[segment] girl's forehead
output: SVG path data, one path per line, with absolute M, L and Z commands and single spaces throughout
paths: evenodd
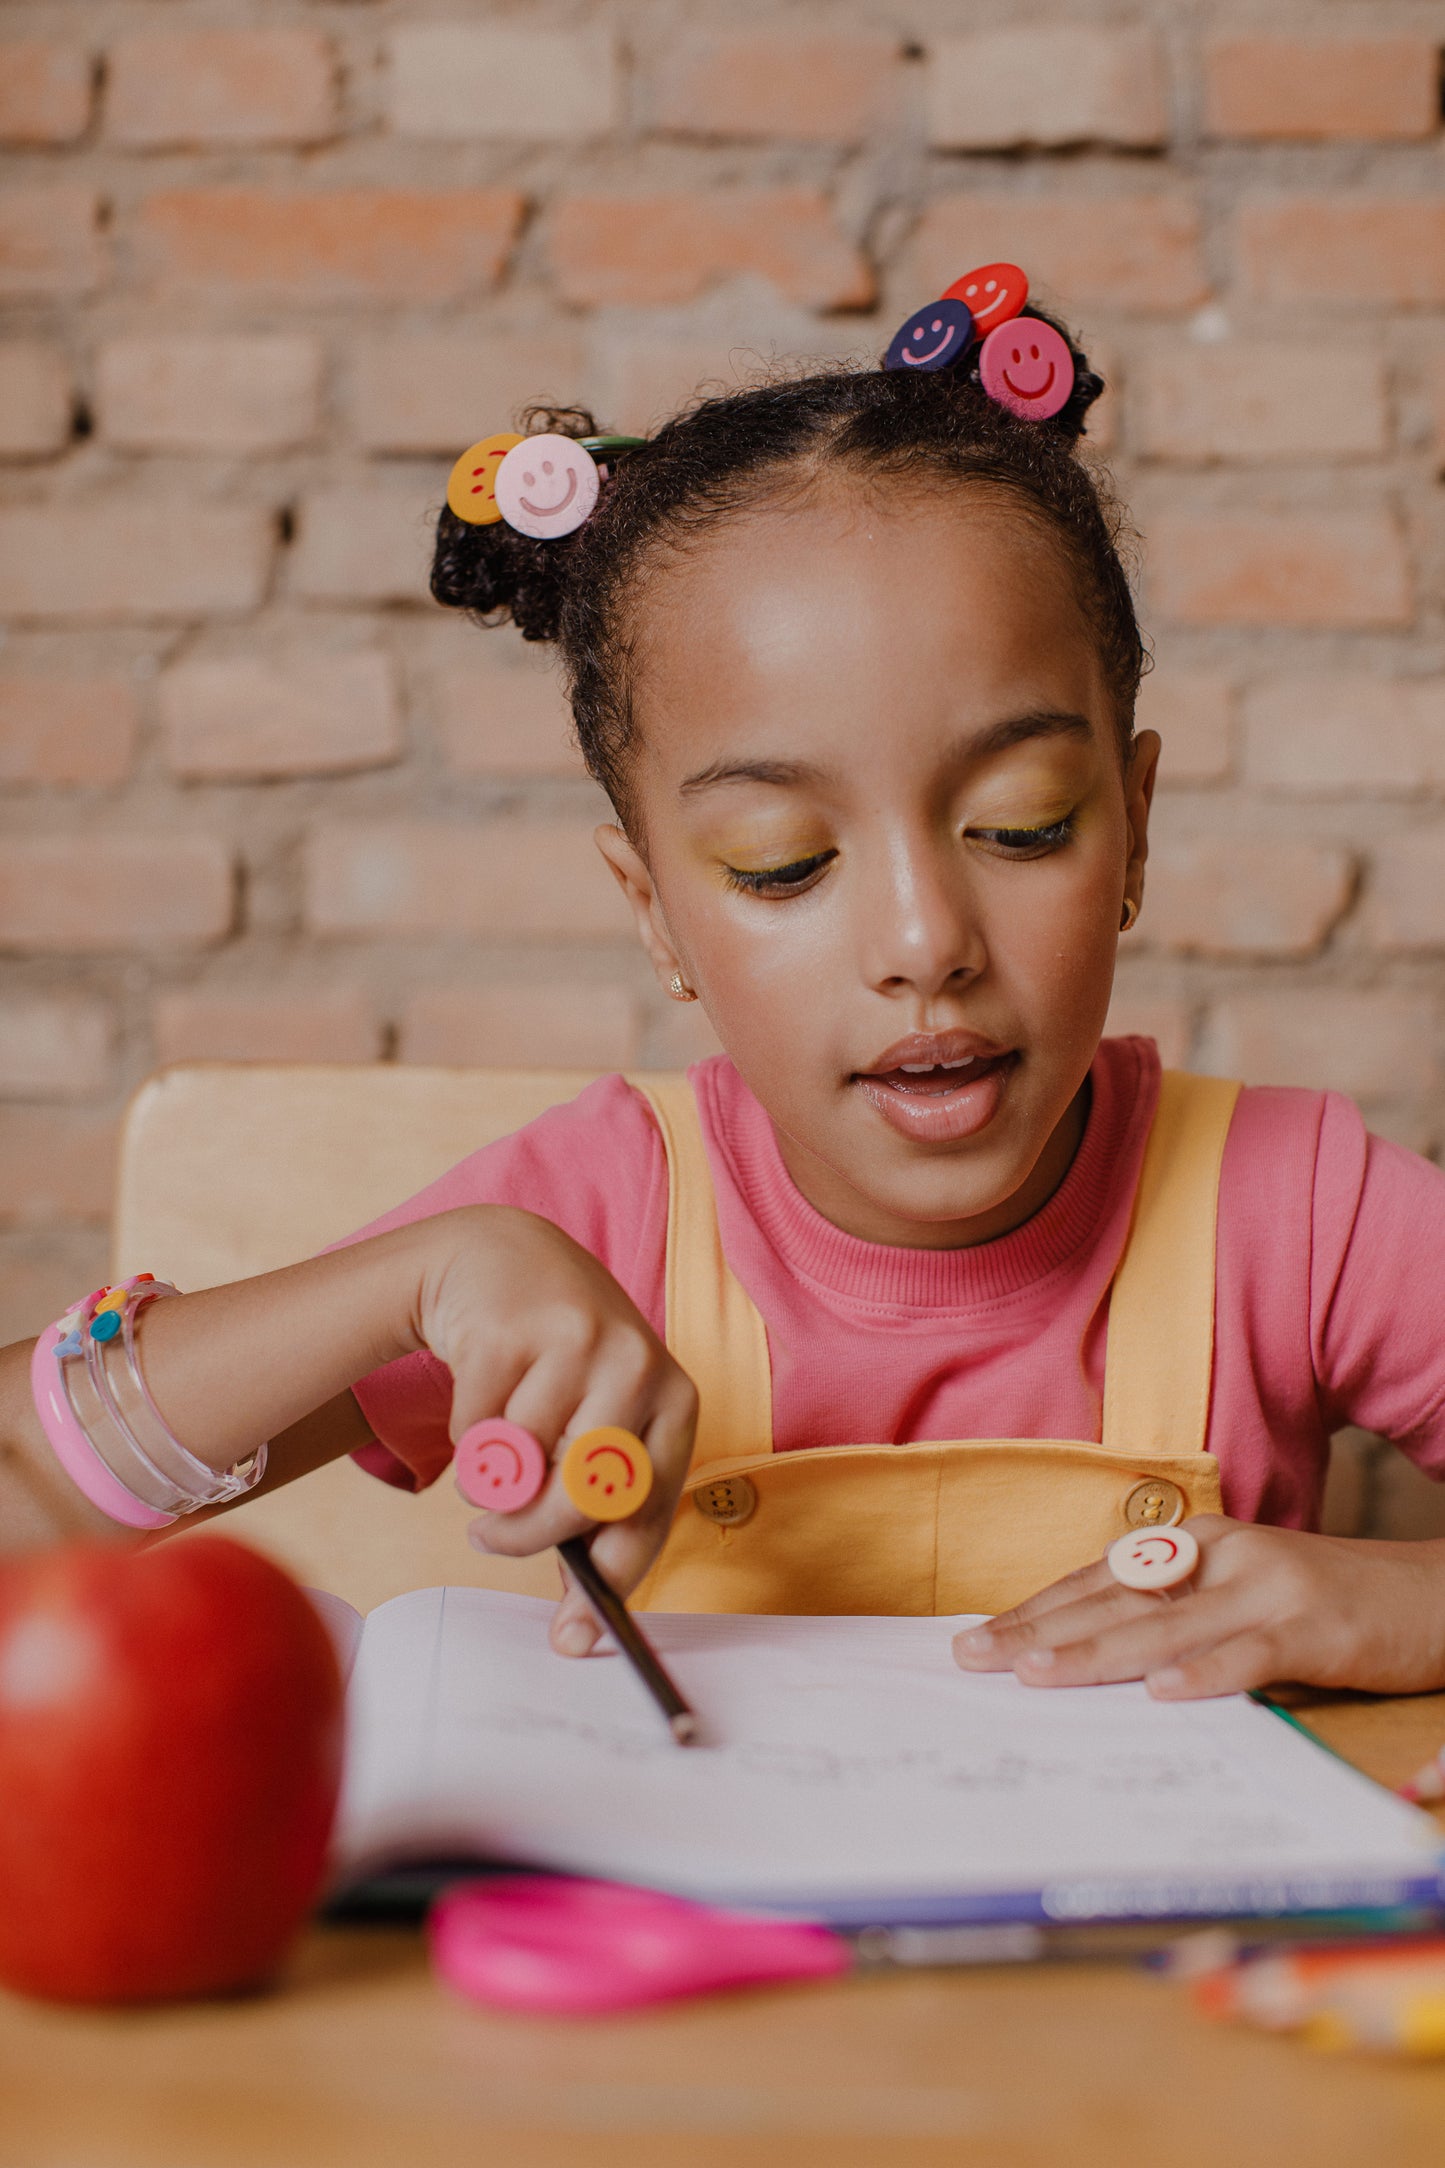
M 656 752 L 659 729 L 669 738 L 732 726 L 752 728 L 858 713 L 877 718 L 908 703 L 959 715 L 996 713 L 1000 703 L 1093 708 L 1101 698 L 1099 663 L 1062 547 L 1018 512 L 967 490 L 925 494 L 909 503 L 825 500 L 736 520 L 669 565 L 640 612 L 634 693 L 637 724 Z

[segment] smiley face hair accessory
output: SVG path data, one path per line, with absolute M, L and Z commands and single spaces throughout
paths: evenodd
M 1079 391 L 1086 408 L 1104 387 L 1090 371 L 1079 372 L 1069 343 L 1050 322 L 1023 313 L 1029 290 L 1027 277 L 1018 266 L 1001 262 L 979 266 L 952 282 L 940 299 L 913 313 L 890 342 L 881 365 L 888 371 L 960 370 L 997 403 L 1022 420 L 1045 421 L 1061 413 Z
M 641 447 L 647 439 L 614 435 L 579 439 L 549 432 L 526 436 L 500 431 L 476 442 L 455 462 L 448 481 L 447 505 L 457 518 L 470 525 L 487 525 L 500 521 L 535 540 L 553 540 L 577 530 L 595 508 L 602 487 L 609 477 L 609 459 Z

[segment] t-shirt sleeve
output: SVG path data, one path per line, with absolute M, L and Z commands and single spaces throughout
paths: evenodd
M 1445 1477 L 1445 1172 L 1406 1148 L 1368 1133 L 1354 1104 L 1334 1093 L 1326 1095 L 1320 1128 L 1313 1205 L 1310 1322 L 1314 1367 L 1323 1415 L 1330 1430 L 1352 1423 L 1390 1438 L 1428 1474 Z
M 576 1099 L 470 1156 L 412 1198 L 334 1246 L 339 1248 L 460 1207 L 491 1203 L 528 1210 L 558 1226 L 609 1270 L 661 1337 L 664 1327 L 664 1271 L 667 1213 L 667 1176 L 664 1146 L 645 1101 L 622 1077 L 609 1075 L 588 1086 Z M 375 1439 L 352 1456 L 371 1474 L 405 1489 L 418 1491 L 437 1479 L 450 1461 L 451 1373 L 425 1349 L 383 1366 L 352 1387 Z

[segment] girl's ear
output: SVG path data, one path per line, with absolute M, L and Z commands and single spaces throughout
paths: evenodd
M 1147 729 L 1137 734 L 1125 769 L 1124 782 L 1128 828 L 1128 857 L 1125 870 L 1125 901 L 1134 903 L 1136 917 L 1142 902 L 1145 865 L 1148 853 L 1148 824 L 1161 746 L 1159 734 Z
M 632 908 L 641 942 L 650 959 L 661 987 L 666 993 L 675 974 L 688 978 L 667 926 L 661 903 L 648 867 L 619 825 L 604 823 L 594 829 L 594 841 Z

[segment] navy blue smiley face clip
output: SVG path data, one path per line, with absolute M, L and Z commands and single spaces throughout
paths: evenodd
M 932 371 L 951 366 L 966 353 L 973 342 L 973 316 L 968 306 L 958 298 L 940 300 L 910 316 L 888 346 L 883 365 L 885 369 Z

